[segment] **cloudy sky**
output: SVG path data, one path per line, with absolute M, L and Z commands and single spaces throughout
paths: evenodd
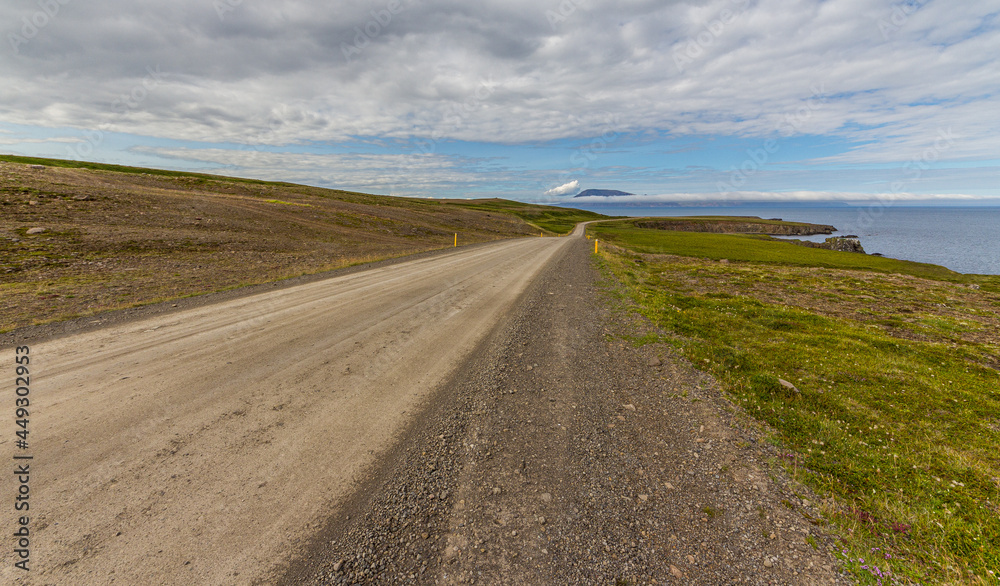
M 774 200 L 957 199 L 972 203 L 1000 196 L 1000 0 L 709 0 L 372 0 L 311 1 L 275 0 L 10 0 L 1 4 L 0 152 L 203 171 L 397 195 L 448 197 L 500 196 L 527 201 L 560 202 L 587 188 L 619 189 L 659 200 Z

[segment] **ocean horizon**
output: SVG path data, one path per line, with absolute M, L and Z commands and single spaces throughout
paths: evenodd
M 660 206 L 614 205 L 577 205 L 567 202 L 561 205 L 605 214 L 638 217 L 701 216 L 705 215 L 736 216 L 751 216 L 832 225 L 838 229 L 834 234 L 840 236 L 857 235 L 866 252 L 893 258 L 940 265 L 960 273 L 1000 275 L 1000 206 L 948 206 L 817 204 L 753 204 L 730 206 Z M 801 239 L 821 241 L 828 235 L 820 235 Z

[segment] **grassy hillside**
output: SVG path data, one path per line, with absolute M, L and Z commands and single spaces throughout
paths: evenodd
M 609 217 L 598 213 L 577 209 L 535 205 L 500 199 L 479 199 L 477 200 L 444 200 L 449 204 L 468 209 L 514 215 L 546 232 L 556 234 L 568 234 L 580 222 L 604 219 Z
M 535 213 L 550 225 L 573 221 L 579 211 L 492 200 L 481 210 L 472 201 L 455 204 L 440 201 L 389 197 L 264 181 L 71 161 L 1 156 L 0 161 L 0 332 L 21 326 L 333 269 L 363 262 L 451 246 L 457 232 L 460 245 L 512 237 L 537 235 L 536 227 L 520 218 Z
M 609 223 L 592 226 L 592 233 L 621 247 L 605 247 L 598 260 L 621 286 L 620 291 L 632 308 L 649 319 L 660 333 L 642 339 L 670 344 L 715 378 L 734 404 L 770 429 L 788 471 L 822 495 L 825 520 L 843 540 L 838 553 L 862 584 L 926 583 L 997 584 L 1000 563 L 1000 277 L 958 275 L 943 268 L 857 254 L 803 248 L 766 238 L 637 230 Z M 793 383 L 795 390 L 784 387 L 778 379 Z
M 152 175 L 166 177 L 182 177 L 195 180 L 201 180 L 207 182 L 222 179 L 233 182 L 263 185 L 263 184 L 292 186 L 292 184 L 251 179 L 222 177 L 214 175 L 188 172 L 146 168 L 82 161 L 19 156 L 15 155 L 0 155 L 0 162 L 73 169 L 84 169 L 111 172 L 125 174 Z

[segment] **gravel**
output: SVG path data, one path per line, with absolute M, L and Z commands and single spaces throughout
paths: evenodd
M 288 566 L 285 584 L 848 584 L 831 552 L 832 543 L 811 503 L 820 501 L 769 463 L 777 454 L 740 412 L 719 394 L 713 380 L 659 344 L 634 348 L 622 336 L 641 334 L 648 326 L 622 309 L 593 268 L 588 243 L 582 239 L 568 247 L 531 286 L 516 309 L 434 399 L 378 471 L 359 482 L 355 494 Z

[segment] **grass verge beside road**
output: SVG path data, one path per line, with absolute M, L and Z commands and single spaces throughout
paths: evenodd
M 763 237 L 639 230 L 624 223 L 591 224 L 589 232 L 618 246 L 605 247 L 598 261 L 616 279 L 632 308 L 649 319 L 663 333 L 643 340 L 670 343 L 701 368 L 712 374 L 733 403 L 769 427 L 791 474 L 825 497 L 821 508 L 843 541 L 841 556 L 863 584 L 924 583 L 997 584 L 1000 571 L 1000 277 L 961 275 L 940 267 L 871 256 L 805 248 Z M 779 378 L 795 385 L 794 391 L 780 383 Z

